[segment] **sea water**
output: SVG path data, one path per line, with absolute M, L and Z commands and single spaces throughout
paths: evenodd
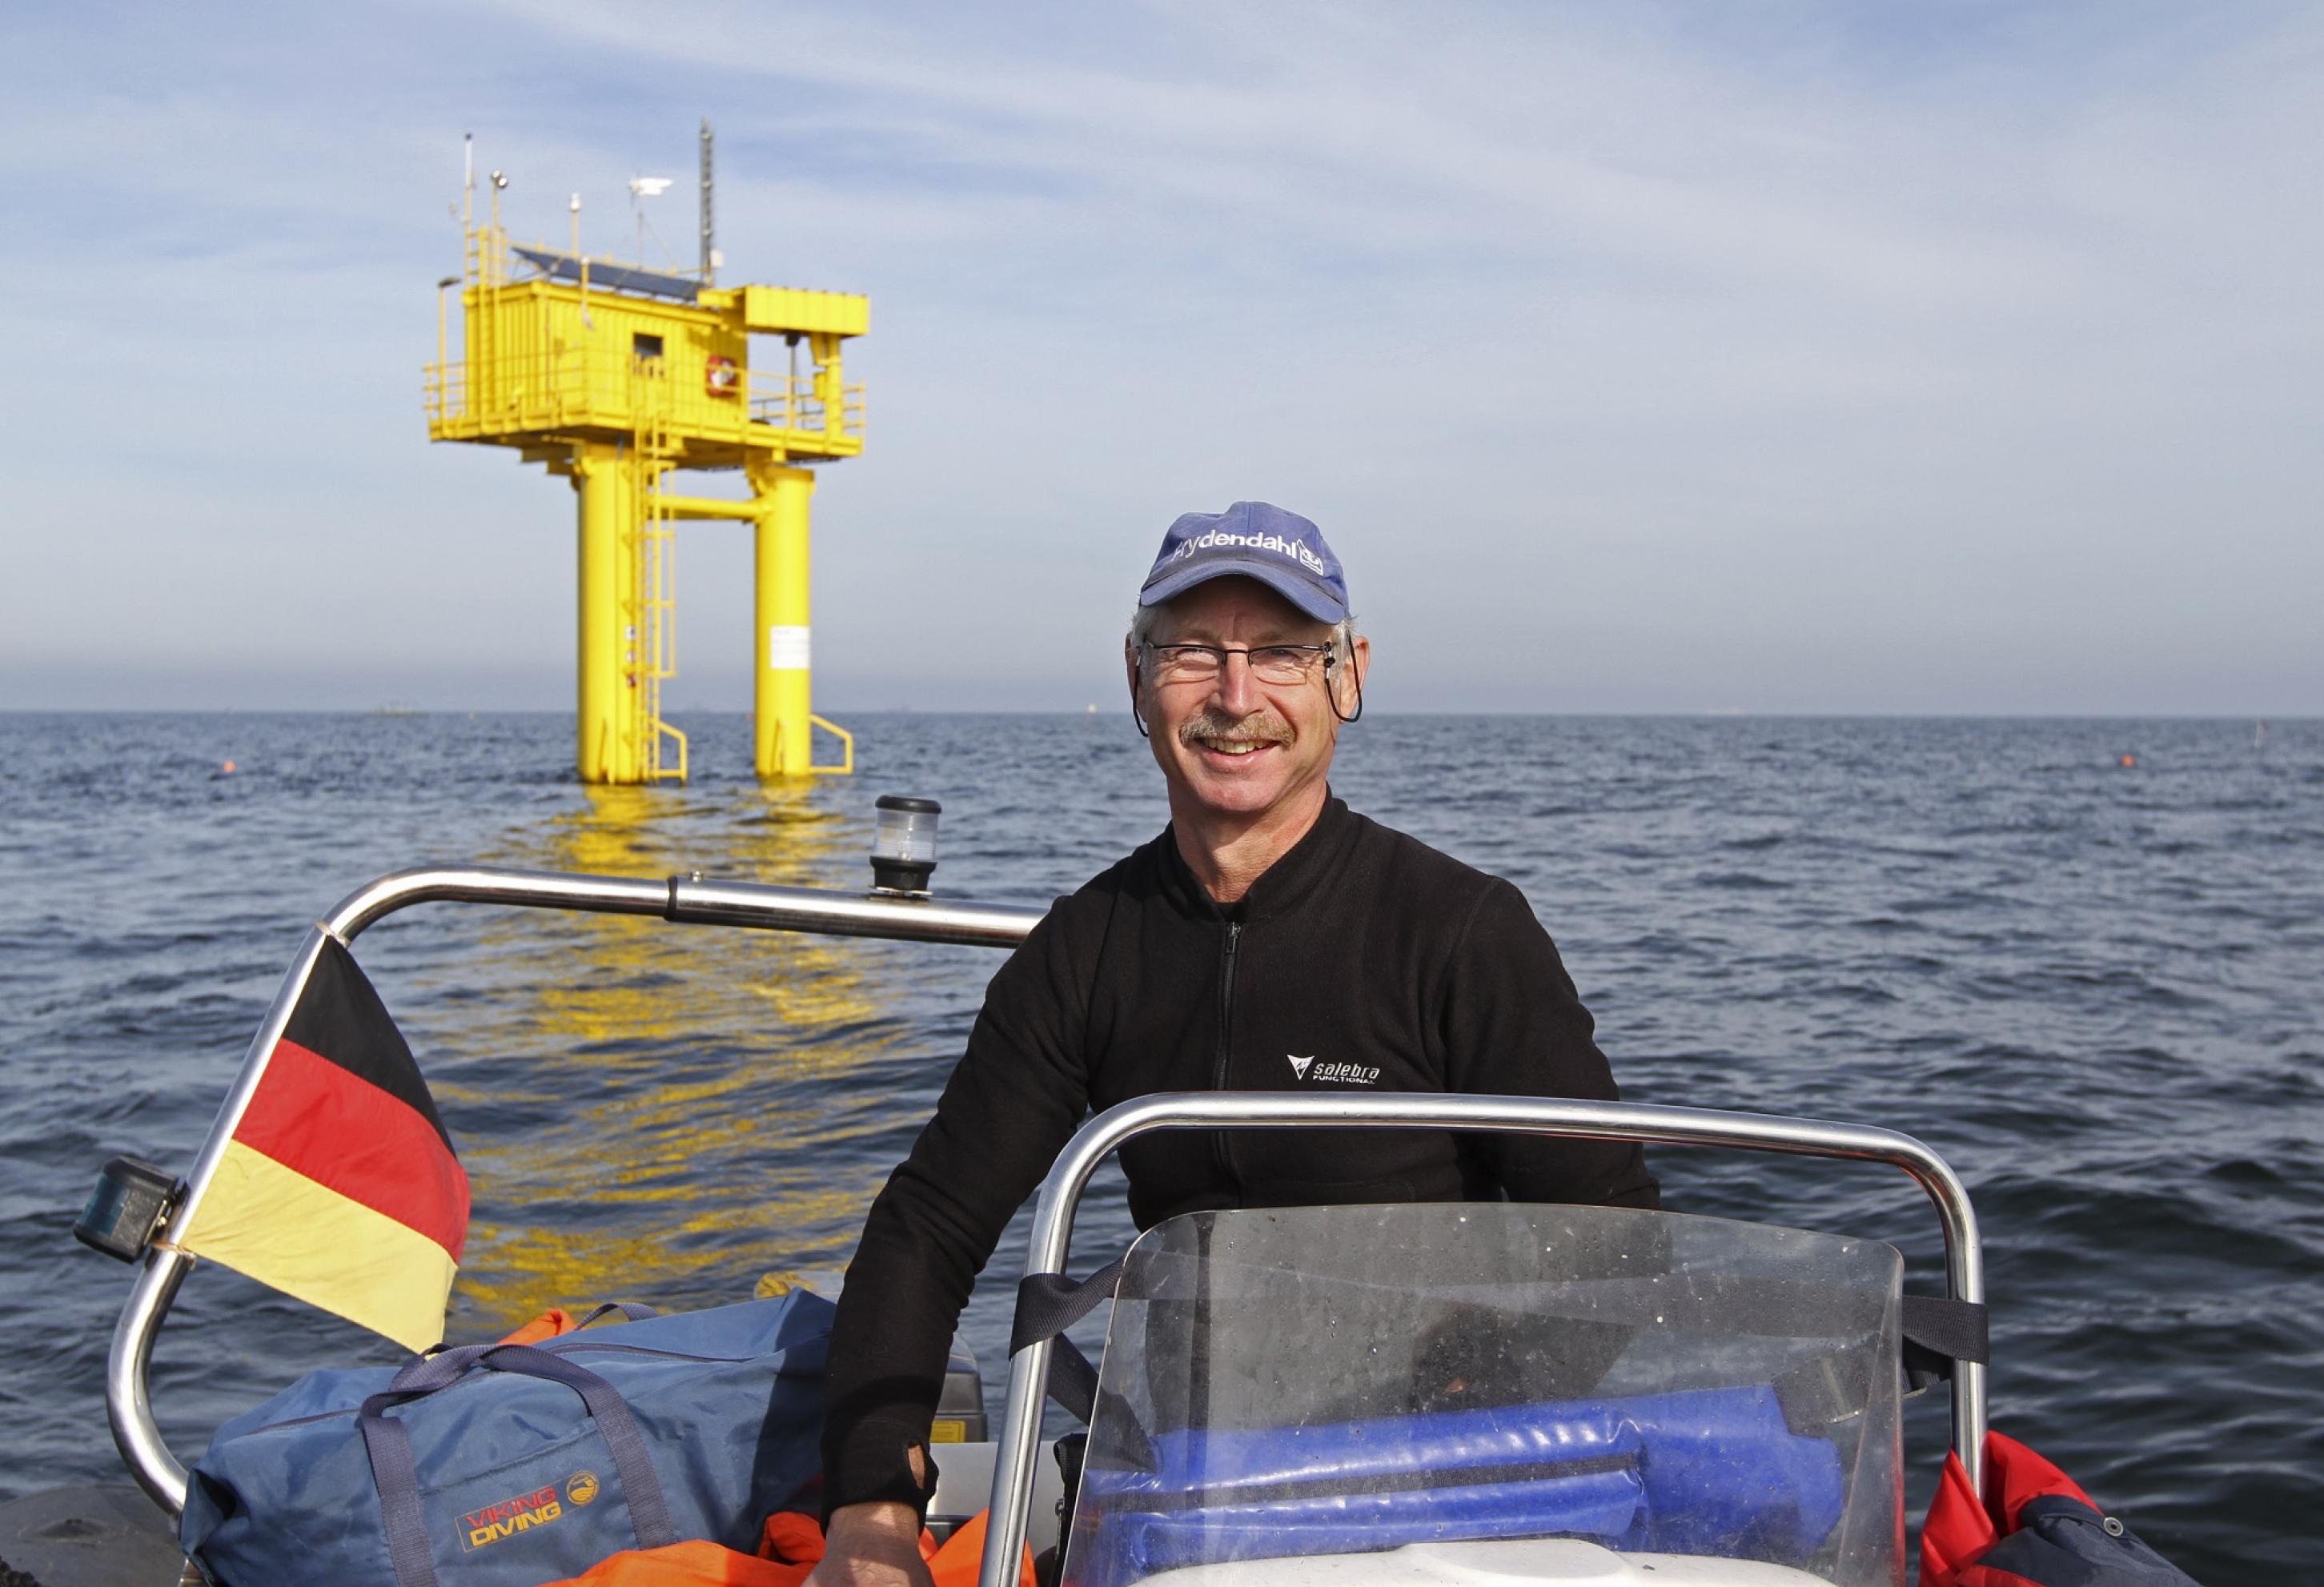
M 1374 717 L 1349 729 L 1334 784 L 1357 808 L 1522 885 L 1565 956 L 1629 1100 L 1810 1115 L 1903 1129 L 1936 1145 L 1968 1180 L 1984 1225 L 1993 1313 L 1993 1422 L 2034 1445 L 2211 1587 L 2324 1573 L 2324 722 L 2175 721 Z M 368 876 L 434 860 L 658 877 L 677 870 L 831 888 L 863 885 L 876 793 L 934 795 L 944 803 L 940 893 L 1044 904 L 1153 835 L 1167 819 L 1157 771 L 1125 716 L 859 716 L 857 775 L 794 790 L 757 786 L 742 717 L 686 718 L 697 775 L 686 788 L 590 790 L 573 781 L 570 719 L 553 715 L 0 715 L 0 1497 L 72 1481 L 119 1480 L 101 1401 L 106 1344 L 131 1271 L 73 1243 L 67 1231 L 105 1156 L 126 1151 L 184 1171 L 308 923 Z M 473 1180 L 476 1207 L 449 1331 L 482 1339 L 546 1307 L 614 1297 L 700 1307 L 844 1264 L 870 1197 L 911 1142 L 962 1047 L 998 953 L 467 906 L 422 905 L 376 926 L 355 949 L 417 1051 Z M 171 1445 L 190 1459 L 216 1424 L 314 1364 L 395 1360 L 393 1346 L 208 1266 L 189 1279 L 158 1347 L 152 1398 Z M 1915 1289 L 1941 1287 L 1936 1220 L 1903 1176 L 1871 1167 L 1672 1150 L 1654 1156 L 1670 1207 L 1868 1234 L 1901 1246 Z M 1021 1215 L 965 1319 L 997 1411 Z M 1098 1265 L 1130 1238 L 1115 1181 L 1101 1181 L 1078 1233 L 1076 1271 Z M 1941 1392 L 1910 1407 L 1907 1446 L 1922 1504 L 1945 1436 Z

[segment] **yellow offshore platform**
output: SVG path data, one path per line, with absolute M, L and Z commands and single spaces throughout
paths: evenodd
M 687 739 L 659 717 L 660 683 L 675 674 L 671 546 L 673 520 L 717 518 L 751 523 L 755 532 L 755 766 L 762 778 L 853 771 L 853 738 L 811 711 L 809 597 L 810 464 L 861 454 L 862 388 L 843 382 L 842 342 L 868 331 L 868 298 L 859 295 L 761 286 L 715 287 L 712 223 L 712 133 L 702 125 L 700 268 L 694 273 L 662 272 L 586 256 L 579 248 L 577 194 L 569 249 L 511 246 L 500 218 L 501 172 L 492 172 L 488 216 L 476 221 L 471 162 L 463 206 L 465 271 L 438 284 L 438 360 L 426 371 L 429 439 L 507 445 L 570 480 L 578 496 L 578 769 L 585 783 L 629 784 L 687 776 Z M 679 470 L 741 471 L 752 493 L 747 500 L 682 494 L 669 488 Z M 449 359 L 447 292 L 459 288 L 461 360 Z M 815 762 L 815 728 L 837 740 L 837 763 Z M 782 337 L 769 367 L 753 361 L 753 337 Z M 632 183 L 632 195 L 657 193 L 668 183 L 653 178 Z

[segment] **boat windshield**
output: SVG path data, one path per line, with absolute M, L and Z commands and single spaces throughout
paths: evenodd
M 1111 1317 L 1063 1573 L 1068 1587 L 1123 1587 L 1167 1573 L 1173 1587 L 1273 1587 L 1513 1576 L 1615 1582 L 1823 1582 L 1885 1587 L 1903 1581 L 1899 1395 L 1900 1256 L 1888 1245 L 1753 1224 L 1630 1209 L 1489 1203 L 1250 1210 L 1189 1215 L 1154 1227 L 1130 1252 Z

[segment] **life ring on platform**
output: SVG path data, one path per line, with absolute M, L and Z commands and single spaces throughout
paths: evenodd
M 706 387 L 708 394 L 716 397 L 733 397 L 739 393 L 741 383 L 740 371 L 734 360 L 723 355 L 712 355 L 707 360 L 706 374 Z

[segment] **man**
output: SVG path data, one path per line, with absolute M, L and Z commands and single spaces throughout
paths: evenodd
M 1172 821 L 1160 836 L 1058 904 L 1001 970 L 936 1115 L 874 1205 L 847 1278 L 830 1348 L 825 1458 L 828 1550 L 808 1587 L 913 1587 L 927 1581 L 915 1544 L 931 1480 L 926 1442 L 957 1315 L 1005 1226 L 1085 1114 L 1153 1091 L 1360 1089 L 1617 1096 L 1591 1022 L 1551 943 L 1518 890 L 1351 812 L 1326 786 L 1339 727 L 1360 715 L 1370 645 L 1352 629 L 1342 570 L 1314 523 L 1266 503 L 1237 502 L 1224 513 L 1177 518 L 1143 588 L 1124 652 L 1132 706 L 1165 778 Z M 1658 1189 L 1636 1145 L 1475 1134 L 1277 1132 L 1263 1137 L 1174 1130 L 1142 1136 L 1121 1152 L 1139 1228 L 1189 1210 L 1487 1197 L 1655 1206 Z

